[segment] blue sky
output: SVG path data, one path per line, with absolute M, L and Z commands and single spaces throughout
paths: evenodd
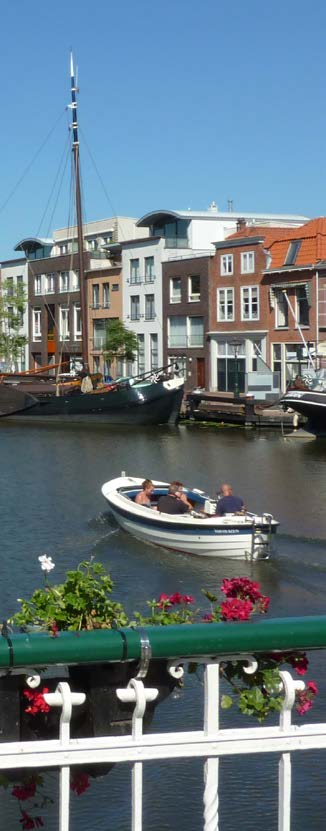
M 24 236 L 47 233 L 68 223 L 68 189 L 63 187 L 55 208 L 49 199 L 67 140 L 69 119 L 65 107 L 69 100 L 69 53 L 72 46 L 79 71 L 79 112 L 85 215 L 89 221 L 117 213 L 136 217 L 156 208 L 205 209 L 213 199 L 223 211 L 232 198 L 235 210 L 300 213 L 310 216 L 325 215 L 326 121 L 326 61 L 325 54 L 326 6 L 321 2 L 306 3 L 301 0 L 276 0 L 268 5 L 255 0 L 225 4 L 218 0 L 202 0 L 202 4 L 190 4 L 188 0 L 167 0 L 163 3 L 97 0 L 94 6 L 75 0 L 58 0 L 53 4 L 32 0 L 12 0 L 1 9 L 0 91 L 1 111 L 0 150 L 0 260 L 14 256 L 14 244 Z M 38 148 L 52 132 L 40 153 Z M 37 158 L 19 183 L 37 153 Z

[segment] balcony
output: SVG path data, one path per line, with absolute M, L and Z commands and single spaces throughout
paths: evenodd
M 133 712 L 129 732 L 124 735 L 99 735 L 88 737 L 71 738 L 71 721 L 90 692 L 79 685 L 77 693 L 71 690 L 69 678 L 52 693 L 45 693 L 46 703 L 60 713 L 58 733 L 49 740 L 42 736 L 35 742 L 6 737 L 6 711 L 2 720 L 4 740 L 0 744 L 0 766 L 2 773 L 21 770 L 23 760 L 26 777 L 41 769 L 60 772 L 57 806 L 58 827 L 63 831 L 70 831 L 70 768 L 92 767 L 95 776 L 99 765 L 129 765 L 131 769 L 130 804 L 130 829 L 143 830 L 143 766 L 160 765 L 160 777 L 165 763 L 174 772 L 185 806 L 192 800 L 187 776 L 177 779 L 181 760 L 196 760 L 197 786 L 202 795 L 202 820 L 191 826 L 178 821 L 181 827 L 203 828 L 207 831 L 223 831 L 223 812 L 219 811 L 219 801 L 224 809 L 237 812 L 231 827 L 241 827 L 241 817 L 248 827 L 256 825 L 256 805 L 260 802 L 263 819 L 259 827 L 291 830 L 300 812 L 300 827 L 318 828 L 313 799 L 305 801 L 303 797 L 313 782 L 314 765 L 321 766 L 320 752 L 326 750 L 326 722 L 301 718 L 299 725 L 293 723 L 292 716 L 296 691 L 304 688 L 303 679 L 294 679 L 289 671 L 281 671 L 282 708 L 270 725 L 246 722 L 243 727 L 231 709 L 228 714 L 223 709 L 223 728 L 219 724 L 220 709 L 223 704 L 223 682 L 220 671 L 224 661 L 231 659 L 243 665 L 244 671 L 254 672 L 253 654 L 310 649 L 326 650 L 326 616 L 278 619 L 247 626 L 242 623 L 181 626 L 173 626 L 174 632 L 165 627 L 147 627 L 145 632 L 125 629 L 118 645 L 118 634 L 111 630 L 82 631 L 77 639 L 74 632 L 65 632 L 63 637 L 51 638 L 45 662 L 61 676 L 63 665 L 85 670 L 93 652 L 99 662 L 121 666 L 124 648 L 137 664 L 133 679 L 127 684 L 115 684 L 116 704 L 128 702 Z M 176 702 L 165 702 L 165 709 L 174 707 L 173 730 L 145 731 L 147 710 L 158 696 L 159 682 L 149 682 L 144 654 L 144 637 L 146 645 L 146 657 L 152 670 L 158 662 L 151 658 L 152 652 L 164 660 L 171 680 L 183 679 L 183 664 L 196 660 L 203 667 L 202 698 L 202 717 L 188 699 L 185 729 L 182 705 L 175 709 Z M 0 667 L 6 680 L 10 661 L 16 674 L 35 676 L 35 667 L 44 662 L 45 647 L 39 634 L 26 636 L 11 634 L 9 643 L 5 637 L 0 657 Z M 255 753 L 258 757 L 261 776 L 241 790 L 240 805 L 228 804 L 220 783 L 219 760 L 227 760 L 229 779 L 237 768 L 239 756 L 249 763 Z M 98 788 L 95 796 L 100 809 L 102 797 L 103 820 L 96 819 L 97 827 L 115 827 L 109 812 L 116 811 L 119 798 L 114 791 L 110 805 L 110 787 Z M 301 775 L 292 791 L 292 767 L 294 759 L 300 764 Z M 93 827 L 94 800 L 90 803 L 88 827 Z M 13 690 L 16 675 L 8 675 Z M 127 799 L 122 784 L 121 799 Z M 83 809 L 87 813 L 87 792 Z M 140 667 L 143 675 L 135 677 Z M 299 801 L 294 803 L 295 792 Z

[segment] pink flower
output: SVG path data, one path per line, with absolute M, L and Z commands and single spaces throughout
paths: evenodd
M 90 785 L 88 775 L 82 772 L 77 772 L 79 773 L 75 773 L 71 781 L 70 786 L 71 790 L 76 792 L 80 796 Z
M 252 612 L 253 606 L 250 600 L 243 600 L 236 598 L 228 599 L 221 604 L 221 613 L 224 620 L 248 620 Z
M 15 785 L 12 791 L 12 795 L 21 801 L 34 797 L 36 789 L 36 782 L 32 781 L 22 785 Z
M 54 622 L 53 622 L 50 627 L 51 632 L 53 637 L 58 637 L 59 630 L 57 624 Z
M 43 687 L 42 693 L 37 691 L 26 689 L 23 692 L 24 697 L 28 699 L 31 703 L 27 708 L 26 706 L 25 712 L 30 713 L 34 715 L 40 712 L 44 712 L 45 713 L 50 711 L 50 706 L 46 702 L 44 698 L 44 694 L 48 693 L 50 689 Z
M 306 712 L 312 707 L 314 698 L 318 693 L 318 687 L 314 681 L 309 681 L 305 690 L 301 691 L 297 693 L 296 702 L 296 708 L 299 714 L 302 715 Z
M 194 603 L 194 597 L 189 595 L 184 595 L 182 598 L 183 603 L 188 604 Z
M 30 831 L 30 829 L 34 829 L 35 827 L 39 827 L 43 825 L 43 823 L 40 817 L 36 818 L 35 822 L 34 820 L 26 811 L 22 810 L 21 812 L 22 818 L 19 820 L 22 825 L 22 829 L 24 829 L 24 831 Z M 36 820 L 38 820 L 38 824 L 36 826 Z
M 318 693 L 318 688 L 315 682 L 313 681 L 309 681 L 307 684 L 307 690 L 311 691 L 314 694 L 312 695 L 317 695 Z
M 172 605 L 171 603 L 170 596 L 166 594 L 162 593 L 159 597 L 158 601 L 157 602 L 157 606 L 160 608 L 164 608 Z
M 295 670 L 298 675 L 304 675 L 307 671 L 308 666 L 309 662 L 304 652 L 303 654 L 296 654 L 289 656 L 288 661 Z
M 214 619 L 213 614 L 207 613 L 202 616 L 202 620 L 205 622 L 212 622 Z
M 248 599 L 255 602 L 261 598 L 262 596 L 259 590 L 259 583 L 252 581 L 249 578 L 244 577 L 238 578 L 224 579 L 221 586 L 221 591 L 228 597 L 238 597 L 242 599 Z
M 172 605 L 178 605 L 182 603 L 183 599 L 182 595 L 178 592 L 175 592 L 174 594 L 170 596 L 170 601 Z

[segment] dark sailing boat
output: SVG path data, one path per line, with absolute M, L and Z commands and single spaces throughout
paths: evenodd
M 64 421 L 73 422 L 130 424 L 135 425 L 173 423 L 178 418 L 184 390 L 184 380 L 177 375 L 174 366 L 169 366 L 155 372 L 129 379 L 124 379 L 108 384 L 99 384 L 93 389 L 91 383 L 85 385 L 82 379 L 76 380 L 72 378 L 65 382 L 39 372 L 32 372 L 0 375 L 0 417 L 10 418 L 14 417 L 25 418 L 31 421 L 39 420 L 60 422 Z M 78 239 L 78 260 L 80 280 L 80 297 L 82 328 L 82 359 L 84 370 L 83 375 L 89 380 L 88 374 L 87 291 L 84 264 L 84 248 L 81 201 L 79 145 L 75 77 L 72 56 L 71 59 L 72 150 L 74 163 L 76 208 Z

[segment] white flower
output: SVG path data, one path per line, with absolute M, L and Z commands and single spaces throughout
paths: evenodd
M 43 556 L 38 557 L 38 559 L 41 564 L 41 569 L 46 572 L 48 573 L 55 567 L 55 563 L 53 562 L 52 561 L 52 557 L 45 555 L 41 555 Z

